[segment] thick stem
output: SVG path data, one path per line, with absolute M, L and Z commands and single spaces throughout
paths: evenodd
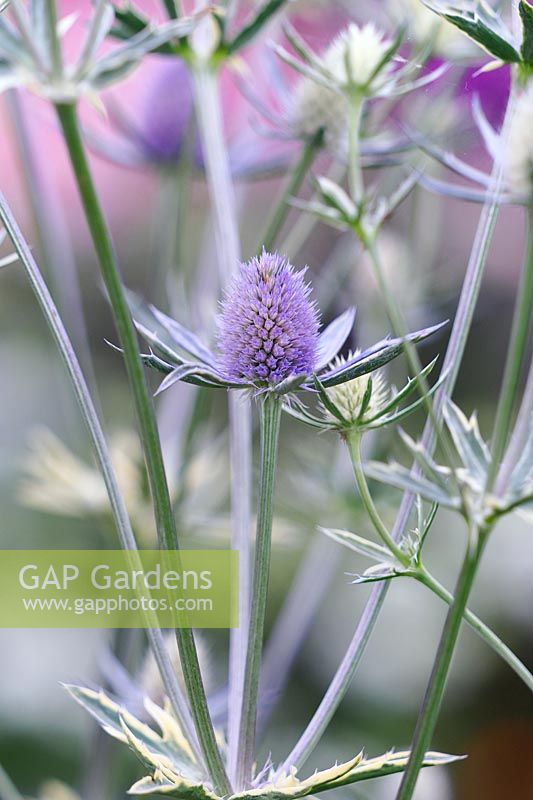
M 291 198 L 297 195 L 308 172 L 311 167 L 323 140 L 323 133 L 320 129 L 313 137 L 306 142 L 301 152 L 300 157 L 294 167 L 276 205 L 273 213 L 267 225 L 260 242 L 259 250 L 264 247 L 268 252 L 273 249 L 286 219 L 288 211 L 288 204 Z
M 508 439 L 519 385 L 522 365 L 526 349 L 533 305 L 533 206 L 530 206 L 528 216 L 528 237 L 527 248 L 523 270 L 517 292 L 517 296 L 507 357 L 492 439 L 491 462 L 487 484 L 488 491 L 492 489 Z
M 277 397 L 267 395 L 260 405 L 260 417 L 261 465 L 259 503 L 258 508 L 252 592 L 252 601 L 245 668 L 241 715 L 240 719 L 238 755 L 235 781 L 237 790 L 245 788 L 251 783 L 255 751 L 257 712 L 257 703 L 270 568 L 272 523 L 273 519 L 273 505 L 282 401 Z
M 252 432 L 251 405 L 249 400 L 238 396 L 236 392 L 229 393 L 232 529 L 232 548 L 239 551 L 239 627 L 230 631 L 230 643 L 228 707 L 228 772 L 233 783 L 236 767 L 244 678 L 244 667 L 246 655 L 250 608 L 251 539 L 250 532 L 251 504 L 251 466 Z M 213 212 L 221 286 L 227 285 L 238 265 L 241 253 L 234 192 L 224 135 L 222 112 L 217 72 L 201 64 L 194 73 L 196 110 L 203 148 L 207 181 Z
M 345 438 L 349 453 L 355 478 L 362 502 L 378 535 L 386 546 L 395 557 L 399 563 L 407 567 L 409 563 L 409 559 L 406 554 L 392 537 L 382 520 L 373 501 L 363 469 L 361 453 L 361 433 L 356 430 L 352 430 L 345 433 Z
M 415 731 L 410 758 L 397 795 L 397 800 L 410 800 L 416 787 L 417 779 L 437 723 L 451 664 L 463 617 L 482 553 L 486 532 L 474 529 L 469 532 L 469 539 L 463 565 L 456 586 L 453 603 L 450 607 L 442 634 L 434 665 Z
M 138 348 L 135 330 L 124 292 L 119 269 L 112 246 L 111 239 L 96 193 L 80 133 L 76 110 L 72 105 L 58 104 L 57 111 L 104 281 L 108 294 L 124 355 L 125 362 L 138 419 L 160 543 L 165 549 L 178 549 L 178 541 L 165 471 L 155 415 Z M 230 789 L 210 718 L 192 631 L 184 628 L 175 631 L 188 695 L 198 737 L 213 784 L 219 793 L 226 794 Z

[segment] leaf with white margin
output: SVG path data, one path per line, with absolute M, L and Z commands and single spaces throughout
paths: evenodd
M 380 756 L 369 759 L 364 758 L 362 752 L 350 761 L 335 765 L 329 769 L 317 772 L 305 780 L 300 781 L 294 768 L 270 782 L 253 790 L 233 796 L 231 800 L 245 800 L 251 798 L 263 797 L 267 800 L 284 800 L 284 798 L 299 798 L 358 782 L 403 771 L 407 765 L 410 757 L 410 751 L 395 752 L 391 751 Z M 437 766 L 451 763 L 464 757 L 429 751 L 425 756 L 423 766 Z
M 72 697 L 90 713 L 107 733 L 123 743 L 130 744 L 125 728 L 154 753 L 160 757 L 169 759 L 176 769 L 182 769 L 197 779 L 201 774 L 191 749 L 178 724 L 167 709 L 160 708 L 150 701 L 146 701 L 146 709 L 160 727 L 162 735 L 158 734 L 150 727 L 136 718 L 124 707 L 116 703 L 102 690 L 98 691 L 74 685 L 64 685 Z

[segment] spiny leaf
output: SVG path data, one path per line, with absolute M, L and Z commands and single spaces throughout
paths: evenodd
M 507 63 L 519 63 L 521 59 L 512 42 L 512 36 L 495 12 L 482 0 L 475 0 L 462 6 L 435 0 L 423 0 L 426 6 L 462 31 L 483 48 L 498 59 Z
M 519 7 L 519 11 L 523 28 L 523 37 L 521 49 L 521 53 L 524 63 L 529 66 L 533 66 L 533 7 L 525 0 L 520 0 Z

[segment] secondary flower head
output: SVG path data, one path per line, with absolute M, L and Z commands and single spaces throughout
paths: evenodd
M 533 87 L 529 87 L 518 99 L 514 113 L 511 119 L 505 149 L 504 162 L 508 184 L 513 191 L 520 195 L 524 195 L 529 198 L 533 197 Z
M 314 370 L 317 349 L 318 317 L 316 306 L 309 300 L 310 288 L 304 281 L 304 271 L 295 271 L 291 264 L 280 256 L 263 251 L 262 255 L 241 265 L 224 298 L 219 323 L 218 340 L 223 371 L 230 380 L 245 380 L 255 384 L 273 386 L 294 375 L 310 375 Z
M 387 77 L 391 73 L 392 65 L 387 55 L 392 46 L 392 42 L 370 22 L 361 27 L 352 22 L 346 29 L 339 34 L 329 47 L 323 57 L 323 63 L 325 68 L 332 76 L 337 84 L 344 87 L 356 87 L 370 95 L 375 90 L 381 88 Z
M 347 425 L 356 425 L 376 417 L 389 400 L 389 391 L 385 377 L 380 370 L 369 375 L 364 375 L 325 390 L 327 397 L 342 417 Z M 322 403 L 322 408 L 325 420 L 338 426 L 341 421 Z M 345 357 L 339 356 L 335 359 L 334 366 L 340 366 L 346 362 Z M 353 358 L 351 352 L 348 359 Z M 358 351 L 353 355 L 359 355 Z

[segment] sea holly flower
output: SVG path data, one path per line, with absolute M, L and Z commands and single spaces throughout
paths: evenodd
M 203 386 L 251 391 L 257 395 L 269 394 L 281 396 L 297 391 L 316 392 L 316 377 L 325 389 L 374 371 L 400 354 L 406 341 L 419 342 L 440 329 L 439 325 L 417 331 L 404 338 L 386 338 L 352 356 L 343 363 L 331 364 L 352 331 L 355 315 L 354 309 L 349 309 L 319 333 L 318 311 L 309 297 L 310 290 L 304 279 L 304 271 L 298 271 L 281 256 L 265 252 L 241 266 L 224 296 L 218 321 L 218 349 L 214 351 L 208 348 L 199 337 L 156 309 L 141 302 L 130 293 L 130 304 L 138 330 L 151 346 L 152 352 L 143 356 L 145 363 L 167 374 L 158 391 L 163 391 L 177 381 L 181 380 Z
M 70 684 L 67 689 L 75 700 L 94 717 L 108 734 L 129 746 L 149 772 L 129 789 L 130 795 L 165 795 L 186 800 L 218 800 L 218 796 L 208 782 L 177 722 L 166 705 L 162 707 L 146 699 L 146 709 L 161 733 L 139 720 L 126 709 L 118 704 L 102 690 L 98 691 Z M 249 790 L 229 795 L 228 800 L 251 800 L 257 798 L 276 800 L 299 798 L 362 781 L 404 771 L 410 753 L 390 751 L 376 758 L 366 758 L 362 752 L 349 761 L 315 773 L 303 780 L 299 778 L 295 767 L 280 772 L 271 767 L 264 770 Z M 459 757 L 436 752 L 427 752 L 424 761 L 424 766 L 437 766 L 451 763 Z M 218 740 L 223 744 L 221 735 Z

